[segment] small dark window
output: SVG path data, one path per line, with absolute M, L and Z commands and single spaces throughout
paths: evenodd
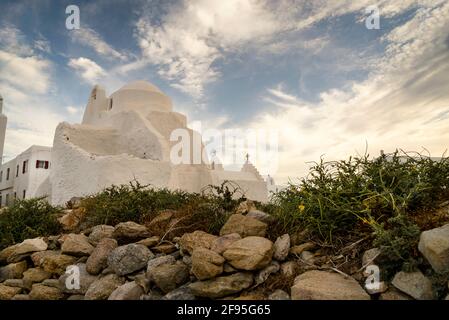
M 113 99 L 110 99 L 109 104 L 109 110 L 111 110 L 113 106 Z
M 18 177 L 19 173 L 20 167 L 21 166 L 17 165 L 16 172 L 16 177 Z
M 8 181 L 9 180 L 10 172 L 10 168 L 7 169 L 7 173 L 6 180 Z
M 3 178 L 3 171 L 1 171 L 0 174 L 0 182 L 2 182 Z
M 28 160 L 24 161 L 23 160 L 22 170 L 22 174 L 25 174 L 28 170 Z
M 23 199 L 27 198 L 26 197 L 26 190 L 23 190 Z
M 48 169 L 49 167 L 49 161 L 37 160 L 36 163 L 36 168 L 44 169 Z

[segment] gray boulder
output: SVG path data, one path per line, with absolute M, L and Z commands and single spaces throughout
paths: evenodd
M 98 225 L 94 227 L 93 228 L 88 238 L 90 243 L 95 246 L 97 246 L 100 241 L 105 238 L 112 238 L 113 233 L 115 229 L 113 226 L 105 225 Z
M 114 290 L 116 290 L 120 286 L 124 284 L 125 281 L 123 277 L 120 277 L 114 274 L 109 274 L 93 282 L 89 287 L 85 295 L 85 300 L 107 300 Z
M 449 224 L 444 225 L 444 226 L 430 230 L 422 232 L 420 238 L 418 249 L 428 261 L 437 273 L 444 273 L 449 272 Z
M 186 283 L 189 279 L 189 268 L 181 261 L 176 261 L 175 263 L 169 264 L 163 264 L 152 268 L 151 273 L 151 278 L 158 288 L 160 288 L 165 294 L 173 290 Z
M 250 287 L 253 283 L 253 278 L 252 273 L 242 272 L 240 273 L 236 273 L 228 276 L 224 276 L 218 277 L 214 279 L 204 281 L 200 281 L 190 284 L 190 288 L 193 294 L 198 297 L 215 298 L 220 298 L 240 292 Z
M 117 275 L 121 276 L 129 274 L 142 269 L 146 267 L 149 259 L 154 256 L 152 252 L 147 248 L 143 245 L 135 244 L 130 244 L 128 245 L 120 246 L 113 250 L 109 255 L 107 261 L 109 266 Z
M 419 271 L 409 273 L 401 271 L 396 274 L 393 279 L 392 283 L 396 288 L 405 293 L 418 300 L 430 300 L 434 299 L 434 294 L 432 288 L 432 284 L 430 280 L 426 277 Z
M 143 288 L 133 281 L 134 282 L 128 282 L 120 286 L 113 291 L 109 297 L 108 300 L 139 300 L 140 296 L 144 294 L 144 292 Z
M 292 300 L 370 300 L 370 297 L 360 285 L 357 281 L 352 278 L 347 278 L 337 273 L 313 270 L 304 273 L 295 278 L 294 284 L 291 289 L 291 296 Z
M 91 274 L 95 275 L 99 274 L 102 270 L 106 268 L 108 264 L 107 261 L 108 257 L 113 250 L 117 248 L 118 245 L 116 240 L 109 238 L 104 238 L 99 241 L 97 246 L 87 260 L 86 265 L 86 270 Z
M 274 249 L 273 258 L 279 261 L 284 261 L 287 257 L 289 253 L 290 247 L 290 237 L 287 233 L 277 238 L 274 244 Z

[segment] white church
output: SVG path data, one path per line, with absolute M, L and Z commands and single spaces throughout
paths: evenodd
M 175 165 L 171 159 L 171 151 L 179 143 L 169 138 L 174 129 L 185 129 L 194 147 L 194 141 L 202 140 L 200 134 L 188 128 L 186 118 L 183 114 L 173 111 L 171 99 L 153 85 L 144 81 L 136 81 L 124 86 L 108 97 L 104 89 L 99 86 L 94 87 L 89 98 L 81 124 L 60 123 L 56 129 L 52 148 L 41 146 L 32 146 L 12 160 L 2 163 L 0 171 L 0 206 L 8 206 L 16 199 L 23 199 L 46 196 L 52 204 L 62 205 L 72 198 L 96 193 L 112 185 L 127 184 L 132 181 L 160 188 L 178 189 L 193 192 L 199 192 L 209 185 L 218 185 L 226 180 L 233 181 L 244 191 L 247 198 L 264 202 L 268 201 L 268 193 L 276 188 L 272 177 L 265 180 L 248 160 L 243 165 L 240 171 L 225 170 L 221 164 L 202 159 L 199 163 L 193 160 Z M 2 112 L 3 100 L 0 95 L 0 155 L 3 155 L 7 118 Z M 190 150 L 189 157 L 194 157 L 194 150 Z M 200 142 L 200 146 L 204 150 L 204 145 Z

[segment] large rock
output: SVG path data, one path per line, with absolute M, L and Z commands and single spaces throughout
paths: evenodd
M 182 261 L 177 261 L 172 264 L 163 264 L 152 268 L 151 273 L 151 278 L 154 282 L 158 288 L 160 288 L 165 294 L 175 289 L 181 285 L 186 283 L 189 279 L 189 269 Z
M 248 288 L 252 285 L 253 281 L 253 277 L 251 273 L 236 273 L 228 276 L 224 276 L 218 277 L 214 279 L 204 281 L 200 281 L 190 284 L 190 288 L 195 296 L 201 297 L 214 298 L 221 298 L 233 294 L 240 292 Z
M 235 212 L 237 214 L 245 214 L 252 210 L 256 210 L 256 207 L 253 201 L 249 200 L 245 200 L 239 204 Z
M 44 270 L 40 268 L 30 268 L 23 273 L 23 278 L 24 286 L 27 288 L 31 289 L 32 285 L 35 283 L 39 283 L 51 277 L 51 273 Z
M 187 252 L 191 255 L 193 253 L 193 249 L 201 247 L 202 248 L 210 249 L 213 242 L 217 237 L 213 235 L 207 233 L 203 231 L 196 231 L 192 233 L 187 233 L 182 236 L 179 241 L 180 247 L 183 252 Z
M 270 264 L 258 272 L 255 277 L 255 282 L 254 287 L 257 286 L 261 285 L 263 283 L 268 279 L 271 274 L 277 273 L 280 269 L 280 264 L 276 261 L 272 261 Z
M 400 291 L 393 288 L 389 288 L 386 292 L 382 293 L 379 297 L 379 300 L 412 300 L 412 298 L 401 292 Z
M 211 250 L 203 248 L 194 248 L 192 256 L 192 268 L 191 270 L 195 277 L 200 280 L 204 280 L 212 278 L 222 273 L 223 271 L 223 266 L 225 259 L 217 253 Z
M 61 252 L 64 254 L 80 257 L 81 256 L 88 256 L 93 252 L 94 248 L 89 242 L 88 238 L 82 234 L 68 234 L 65 239 L 61 247 Z
M 444 226 L 430 230 L 422 232 L 420 238 L 418 249 L 429 262 L 433 268 L 436 272 L 441 273 L 449 272 L 449 224 L 444 225 Z
M 112 236 L 120 243 L 127 243 L 137 241 L 149 237 L 150 235 L 147 228 L 144 226 L 131 221 L 120 223 L 116 225 Z
M 169 235 L 170 234 L 167 234 L 171 228 L 173 228 L 174 223 L 178 221 L 175 218 L 175 214 L 176 212 L 172 210 L 165 210 L 160 212 L 159 212 L 156 217 L 154 217 L 148 225 L 148 230 L 150 230 L 152 234 L 161 237 Z
M 287 257 L 289 253 L 290 247 L 290 237 L 287 233 L 277 238 L 274 244 L 274 249 L 273 258 L 279 261 L 284 261 Z
M 409 273 L 401 271 L 396 274 L 393 279 L 392 283 L 396 288 L 405 293 L 418 300 L 429 300 L 434 299 L 434 294 L 432 288 L 432 284 L 430 280 L 423 275 L 420 271 L 414 272 Z
M 273 253 L 273 243 L 269 240 L 265 238 L 255 236 L 251 236 L 237 241 L 230 245 L 228 249 L 223 254 L 224 258 L 235 268 L 245 270 L 257 270 L 265 267 L 271 262 Z
M 304 273 L 295 278 L 294 284 L 291 289 L 291 296 L 292 300 L 368 300 L 371 298 L 362 288 L 357 281 L 352 278 L 347 278 L 339 274 L 330 272 L 313 270 Z
M 0 251 L 0 264 L 2 264 L 6 263 L 10 255 L 13 254 L 15 249 L 18 245 L 17 243 L 16 245 L 10 246 Z
M 72 231 L 78 228 L 79 224 L 80 225 L 84 218 L 86 214 L 86 210 L 84 208 L 80 208 L 78 209 L 74 209 L 64 210 L 65 214 L 57 220 L 59 221 L 65 231 Z
M 136 243 L 144 245 L 149 248 L 153 247 L 159 243 L 161 239 L 159 236 L 152 236 L 152 237 L 141 240 Z
M 237 214 L 232 214 L 220 231 L 221 236 L 233 233 L 237 233 L 241 235 L 242 238 L 250 236 L 255 236 L 264 237 L 266 233 L 267 228 L 267 224 L 260 221 L 254 218 Z
M 170 292 L 161 298 L 161 300 L 196 300 L 196 298 L 193 294 L 192 291 L 188 285 L 185 285 Z
M 210 250 L 217 252 L 218 254 L 222 254 L 231 244 L 238 240 L 240 240 L 243 238 L 237 233 L 231 233 L 217 238 L 212 242 Z
M 118 245 L 115 239 L 108 238 L 104 238 L 99 241 L 97 246 L 87 260 L 86 265 L 86 269 L 90 274 L 97 275 L 108 265 L 107 261 L 108 257 L 113 250 L 117 248 Z
M 120 277 L 115 274 L 109 274 L 93 282 L 89 287 L 85 295 L 85 300 L 106 300 L 112 293 L 115 290 L 120 286 L 124 284 L 125 281 L 123 277 Z
M 269 224 L 273 221 L 274 221 L 274 218 L 270 215 L 262 211 L 256 209 L 252 209 L 247 213 L 246 217 L 250 217 L 260 221 L 264 223 Z
M 8 279 L 20 279 L 23 277 L 23 273 L 27 270 L 27 262 L 25 261 L 20 261 L 22 262 L 13 263 L 6 266 L 0 268 L 0 282 L 2 282 Z
M 60 284 L 59 279 L 46 279 L 40 284 L 50 287 L 57 288 L 61 290 L 61 288 Z
M 77 259 L 76 257 L 62 254 L 56 251 L 45 251 L 41 252 L 37 252 L 32 255 L 32 259 L 36 267 L 41 267 L 43 270 L 52 274 L 62 275 L 66 270 L 69 265 L 73 265 Z
M 92 283 L 97 280 L 97 277 L 90 274 L 86 271 L 86 265 L 82 263 L 79 263 L 74 266 L 79 274 L 75 273 L 67 272 L 59 278 L 59 286 L 64 293 L 73 294 L 85 294 Z M 75 284 L 72 280 L 74 276 L 79 276 L 79 288 L 77 288 L 73 285 Z
M 24 289 L 26 289 L 25 285 L 24 284 L 23 279 L 8 279 L 3 282 L 4 285 L 12 287 L 16 287 Z
M 64 294 L 63 293 L 60 289 L 53 287 L 46 286 L 42 284 L 33 284 L 32 286 L 32 290 L 30 291 L 29 296 L 31 300 L 60 300 L 64 298 Z
M 11 300 L 15 295 L 20 293 L 22 289 L 18 287 L 13 287 L 7 286 L 3 284 L 0 284 L 0 300 Z
M 24 259 L 29 256 L 34 252 L 43 251 L 47 250 L 47 243 L 41 238 L 37 238 L 33 239 L 29 239 L 25 240 L 21 243 L 14 247 L 14 249 L 7 259 L 8 263 L 18 262 Z
M 93 227 L 91 232 L 89 235 L 89 241 L 92 245 L 97 246 L 100 241 L 105 238 L 112 238 L 113 233 L 115 229 L 113 226 L 105 225 L 98 225 L 94 227 Z
M 109 255 L 107 261 L 108 265 L 116 274 L 121 276 L 132 273 L 136 271 L 140 270 L 147 266 L 148 260 L 154 256 L 152 252 L 146 247 L 142 245 L 136 244 L 131 244 L 127 245 L 121 246 L 113 250 Z
M 278 289 L 273 292 L 273 293 L 269 295 L 268 300 L 291 300 L 289 294 L 286 292 L 280 289 Z
M 115 289 L 111 294 L 108 299 L 109 300 L 139 300 L 140 296 L 144 294 L 144 290 L 137 283 L 133 281 L 134 282 L 129 282 L 122 285 Z
M 163 243 L 156 246 L 152 247 L 152 251 L 158 254 L 170 254 L 176 252 L 178 249 L 176 245 L 169 243 Z
M 162 265 L 167 264 L 173 264 L 177 261 L 176 260 L 173 256 L 169 255 L 164 255 L 166 256 L 162 256 L 149 260 L 147 267 L 146 275 L 148 279 L 152 280 L 152 273 L 154 269 L 155 268 Z

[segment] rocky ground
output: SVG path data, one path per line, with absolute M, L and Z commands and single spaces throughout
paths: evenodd
M 251 207 L 250 203 L 242 203 L 236 213 L 231 216 L 218 235 L 197 231 L 172 238 L 168 237 L 174 225 L 170 213 L 163 212 L 146 226 L 130 222 L 119 223 L 115 226 L 98 225 L 78 233 L 73 231 L 78 226 L 80 218 L 78 209 L 68 210 L 61 220 L 68 233 L 52 237 L 29 239 L 0 251 L 0 299 L 7 300 L 172 300 L 220 299 L 259 300 L 299 300 L 340 299 L 360 300 L 379 299 L 385 300 L 436 299 L 435 291 L 429 278 L 419 271 L 407 273 L 402 271 L 396 274 L 390 284 L 383 281 L 372 287 L 365 280 L 373 275 L 370 268 L 375 262 L 380 250 L 373 248 L 365 252 L 353 271 L 349 274 L 340 270 L 316 243 L 298 241 L 297 235 L 283 235 L 273 242 L 266 237 L 270 216 Z M 449 274 L 449 224 L 439 228 L 422 232 L 418 249 L 437 274 Z M 73 278 L 79 275 L 79 287 Z

